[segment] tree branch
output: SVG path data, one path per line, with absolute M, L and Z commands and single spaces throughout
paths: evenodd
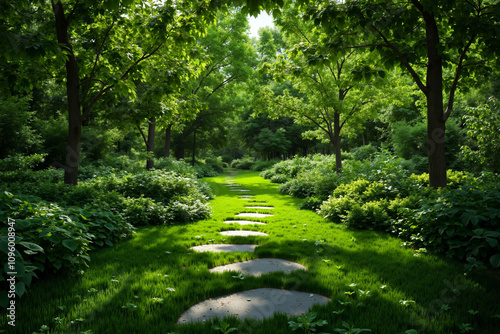
M 406 58 L 395 45 L 392 44 L 378 28 L 373 25 L 372 24 L 373 29 L 380 35 L 386 44 L 384 46 L 393 50 L 400 59 L 402 63 L 407 69 L 410 73 L 416 83 L 423 93 L 426 95 L 428 94 L 428 89 L 426 85 L 424 85 L 418 74 L 416 72 Z M 415 2 L 416 2 L 420 4 L 417 0 L 411 0 Z
M 115 23 L 115 21 L 113 21 L 109 28 L 107 30 L 104 37 L 102 42 L 97 52 L 96 51 L 96 56 L 93 67 L 89 76 L 89 83 L 82 98 L 80 103 L 83 104 L 90 90 L 91 86 L 91 82 L 93 78 L 97 65 L 99 59 L 101 54 L 102 49 L 107 38 L 108 38 L 109 34 Z
M 140 133 L 143 139 L 146 146 L 147 148 L 148 144 L 147 139 L 143 131 L 140 127 L 141 126 L 137 125 L 136 126 Z
M 447 107 L 445 112 L 443 116 L 445 123 L 449 117 L 451 113 L 453 108 L 454 98 L 461 72 L 464 66 L 463 63 L 467 52 L 475 39 L 476 35 L 475 33 L 472 33 L 471 37 L 461 53 L 458 64 L 456 70 L 454 79 L 452 84 L 450 90 Z

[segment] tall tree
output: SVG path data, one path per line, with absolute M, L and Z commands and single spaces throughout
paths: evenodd
M 268 89 L 261 90 L 257 95 L 255 100 L 260 110 L 268 111 L 273 116 L 285 115 L 294 117 L 299 124 L 312 126 L 316 129 L 302 134 L 309 138 L 327 139 L 331 144 L 336 158 L 336 171 L 340 174 L 342 167 L 340 139 L 341 131 L 348 122 L 352 124 L 360 123 L 370 117 L 365 113 L 371 110 L 365 106 L 372 100 L 368 83 L 362 79 L 372 78 L 374 74 L 378 74 L 376 67 L 376 59 L 364 51 L 332 52 L 322 43 L 326 36 L 315 28 L 312 22 L 304 22 L 299 18 L 298 11 L 292 5 L 284 8 L 281 16 L 277 21 L 279 26 L 283 28 L 287 44 L 292 45 L 285 57 L 281 57 L 271 65 L 264 65 L 263 68 L 269 68 L 277 81 L 289 80 L 298 91 L 303 94 L 305 99 L 294 97 L 287 91 L 275 97 L 272 91 Z M 385 72 L 381 70 L 381 76 L 385 76 Z M 366 112 L 361 116 L 361 110 Z
M 209 26 L 206 36 L 199 39 L 198 44 L 208 57 L 206 64 L 201 74 L 196 80 L 192 80 L 185 91 L 185 96 L 191 98 L 195 97 L 197 101 L 201 105 L 201 109 L 196 119 L 187 123 L 182 132 L 176 137 L 177 147 L 176 154 L 178 158 L 183 158 L 188 136 L 199 130 L 198 134 L 203 131 L 209 132 L 207 137 L 215 139 L 226 132 L 224 119 L 233 115 L 236 108 L 235 102 L 238 98 L 238 90 L 242 88 L 241 84 L 245 82 L 250 76 L 256 63 L 256 54 L 246 33 L 249 27 L 246 16 L 237 10 L 230 9 L 226 12 L 220 11 L 217 16 L 215 25 Z
M 82 125 L 83 121 L 87 118 L 98 100 L 112 91 L 133 99 L 135 95 L 135 82 L 142 79 L 149 59 L 160 54 L 165 50 L 179 49 L 181 52 L 195 41 L 195 36 L 204 33 L 207 24 L 215 14 L 213 6 L 209 0 L 183 1 L 167 1 L 163 2 L 130 0 L 124 1 L 109 0 L 105 1 L 87 0 L 64 0 L 36 3 L 20 0 L 15 11 L 9 14 L 10 22 L 22 22 L 23 16 L 36 14 L 38 21 L 31 31 L 26 30 L 23 36 L 30 36 L 36 33 L 38 43 L 31 43 L 49 63 L 48 70 L 52 75 L 65 81 L 67 94 L 69 131 L 67 146 L 68 152 L 65 165 L 65 183 L 77 185 Z M 49 64 L 55 54 L 59 63 L 63 60 L 66 72 L 60 73 L 56 64 Z M 45 45 L 52 46 L 56 40 L 60 48 L 57 52 Z M 11 33 L 9 37 L 17 37 L 16 33 Z
M 427 134 L 429 169 L 429 184 L 434 187 L 446 187 L 445 137 L 446 122 L 452 113 L 455 94 L 460 84 L 465 84 L 474 71 L 476 75 L 484 74 L 493 61 L 497 62 L 500 51 L 500 3 L 496 0 L 412 0 L 398 1 L 346 0 L 341 2 L 316 1 L 310 13 L 316 24 L 324 29 L 329 35 L 328 42 L 332 50 L 368 48 L 379 51 L 388 68 L 397 64 L 409 74 L 426 97 L 427 119 Z

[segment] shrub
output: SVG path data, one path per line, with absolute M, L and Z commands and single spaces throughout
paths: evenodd
M 352 154 L 352 158 L 359 161 L 371 159 L 376 153 L 377 152 L 377 148 L 370 144 L 366 145 L 365 145 L 358 147 L 351 152 Z
M 310 210 L 315 211 L 319 210 L 323 201 L 324 200 L 314 197 L 308 197 L 300 204 L 299 209 L 306 210 Z
M 464 261 L 477 262 L 488 262 L 494 267 L 500 267 L 500 192 L 497 184 L 496 189 L 477 189 L 467 186 L 457 189 L 445 189 L 437 199 L 422 199 L 420 207 L 409 212 L 403 221 L 398 223 L 405 229 L 400 235 L 406 238 L 410 237 L 417 247 L 424 247 L 437 252 L 444 253 L 448 257 Z
M 16 293 L 21 296 L 34 277 L 37 278 L 37 270 L 41 272 L 48 270 L 55 271 L 63 269 L 74 270 L 86 265 L 90 262 L 89 250 L 106 245 L 112 246 L 114 242 L 132 234 L 135 229 L 119 216 L 109 212 L 95 211 L 84 208 L 71 207 L 63 208 L 35 197 L 20 196 L 5 192 L 0 195 L 0 230 L 2 234 L 0 238 L 0 246 L 2 263 L 7 263 L 8 247 L 8 233 L 10 227 L 15 229 L 15 244 L 23 247 L 18 247 L 16 254 L 16 264 L 17 278 Z M 5 267 L 1 266 L 0 271 L 1 282 L 5 280 L 6 274 Z
M 8 171 L 29 170 L 33 169 L 39 165 L 40 163 L 44 162 L 45 158 L 48 154 L 39 154 L 25 155 L 17 154 L 12 156 L 8 156 L 5 158 L 0 160 L 0 169 L 4 172 Z
M 305 198 L 314 195 L 314 181 L 312 180 L 297 179 L 293 179 L 280 186 L 279 189 L 280 193 L 284 194 L 288 194 L 295 197 L 301 198 Z
M 289 180 L 287 176 L 282 174 L 274 174 L 270 179 L 271 182 L 274 183 L 281 184 L 285 183 Z
M 372 230 L 375 229 L 384 229 L 389 223 L 387 209 L 389 204 L 386 198 L 378 201 L 372 201 L 360 204 L 354 204 L 350 209 L 344 221 L 347 227 L 351 228 Z
M 243 158 L 239 159 L 234 159 L 231 163 L 231 168 L 244 169 L 245 169 L 249 170 L 254 163 L 255 163 L 255 159 L 249 156 L 244 156 Z
M 275 160 L 262 161 L 258 161 L 253 164 L 252 165 L 250 168 L 251 170 L 256 171 L 261 171 L 269 169 L 273 167 L 273 165 L 274 165 L 280 161 L 279 159 L 275 159 Z

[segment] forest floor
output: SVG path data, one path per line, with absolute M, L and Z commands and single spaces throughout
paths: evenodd
M 211 186 L 216 197 L 210 202 L 214 212 L 210 219 L 184 225 L 140 228 L 135 236 L 112 247 L 93 252 L 90 268 L 76 274 L 63 273 L 46 275 L 32 285 L 28 294 L 17 301 L 15 333 L 38 333 L 44 324 L 50 333 L 214 333 L 224 331 L 213 326 L 237 328 L 237 333 L 291 333 L 294 325 L 288 321 L 304 322 L 304 326 L 322 326 L 317 330 L 332 333 L 340 330 L 369 329 L 375 333 L 403 333 L 412 329 L 434 333 L 494 333 L 500 326 L 500 314 L 498 280 L 486 272 L 466 274 L 462 264 L 435 255 L 419 252 L 403 246 L 401 240 L 378 232 L 348 230 L 340 225 L 328 222 L 314 212 L 297 209 L 302 200 L 279 194 L 278 186 L 258 176 L 257 172 L 240 172 L 205 179 Z M 274 304 L 289 291 L 298 291 L 322 301 L 323 296 L 329 299 L 312 306 L 309 318 L 288 317 L 285 311 L 274 313 L 278 308 L 268 307 L 269 313 L 259 320 L 239 319 L 236 314 L 241 307 L 232 308 L 233 314 L 223 319 L 206 317 L 205 321 L 178 323 L 192 306 L 225 296 L 260 289 L 282 292 L 269 295 Z M 296 263 L 297 267 L 253 275 L 246 264 L 238 268 L 219 267 L 256 259 L 278 259 Z M 255 245 L 236 252 L 197 252 L 191 247 L 220 244 Z M 223 233 L 250 231 L 261 233 L 252 236 L 223 235 Z M 238 224 L 237 220 L 255 221 L 263 224 Z M 263 217 L 249 217 L 241 213 L 261 213 Z M 242 300 L 251 303 L 253 296 Z M 268 206 L 273 208 L 247 208 Z

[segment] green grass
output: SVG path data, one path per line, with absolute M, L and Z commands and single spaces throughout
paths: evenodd
M 84 273 L 47 275 L 32 285 L 28 294 L 17 300 L 16 329 L 8 327 L 8 332 L 31 333 L 46 324 L 52 333 L 82 333 L 90 329 L 93 333 L 215 333 L 211 326 L 219 321 L 177 326 L 176 321 L 182 312 L 191 306 L 205 299 L 248 289 L 266 287 L 289 289 L 321 294 L 333 299 L 331 303 L 313 310 L 318 313 L 316 320 L 326 320 L 328 325 L 321 327 L 321 331 L 333 333 L 335 328 L 342 328 L 342 320 L 359 328 L 369 328 L 375 333 L 401 333 L 409 329 L 426 329 L 428 333 L 459 333 L 461 324 L 468 323 L 475 329 L 473 333 L 495 333 L 500 327 L 500 319 L 493 316 L 500 314 L 500 294 L 498 274 L 485 272 L 464 276 L 463 265 L 429 254 L 416 255 L 415 251 L 401 246 L 402 241 L 384 234 L 367 231 L 349 231 L 338 225 L 327 222 L 314 212 L 298 210 L 300 200 L 278 194 L 277 186 L 259 177 L 257 172 L 241 172 L 237 175 L 224 175 L 207 179 L 217 197 L 211 202 L 214 212 L 210 219 L 182 226 L 142 228 L 132 239 L 92 254 L 92 262 Z M 207 270 L 215 266 L 261 257 L 274 257 L 296 261 L 306 266 L 308 271 L 299 271 L 286 275 L 275 273 L 259 277 L 233 278 L 234 273 L 212 274 Z M 279 314 L 265 321 L 226 319 L 241 333 L 289 333 L 288 318 Z M 254 253 L 194 253 L 188 247 L 209 243 L 256 243 L 260 245 Z M 226 219 L 234 219 L 234 214 L 241 212 L 270 212 L 276 216 L 250 219 L 268 223 L 267 225 L 245 226 L 222 223 Z M 230 229 L 250 229 L 269 233 L 270 237 L 225 237 L 217 232 Z M 242 200 L 224 184 L 230 182 L 239 183 L 257 196 L 251 200 Z M 245 209 L 252 201 L 265 202 L 276 209 Z

